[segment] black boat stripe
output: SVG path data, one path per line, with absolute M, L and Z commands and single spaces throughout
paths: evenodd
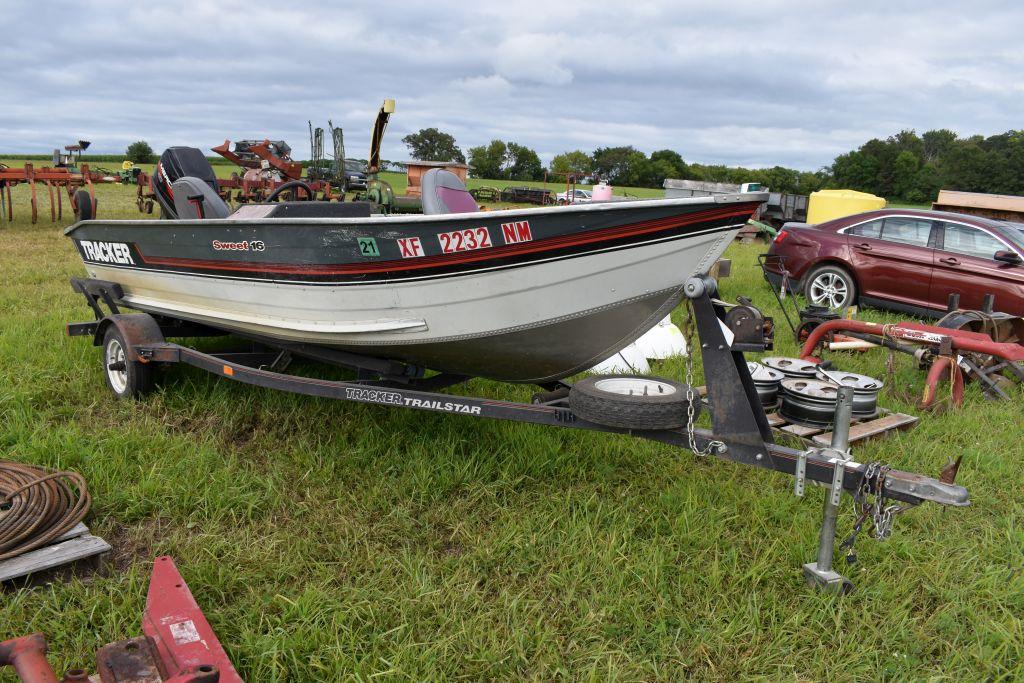
M 524 260 L 535 260 L 547 252 L 558 255 L 591 249 L 598 244 L 620 244 L 642 240 L 645 235 L 681 230 L 689 226 L 713 224 L 748 215 L 747 210 L 729 207 L 724 211 L 720 209 L 699 211 L 677 216 L 669 216 L 611 228 L 596 229 L 573 235 L 563 235 L 536 242 L 498 246 L 492 249 L 448 254 L 430 255 L 420 259 L 400 259 L 384 262 L 325 264 L 280 263 L 238 260 L 218 260 L 146 255 L 137 247 L 141 260 L 147 264 L 191 271 L 203 270 L 216 273 L 237 272 L 253 273 L 264 279 L 279 273 L 289 279 L 306 276 L 327 279 L 346 277 L 363 278 L 382 273 L 397 277 L 399 273 L 417 270 L 433 273 L 463 271 L 469 263 L 485 261 L 501 264 Z
M 185 269 L 180 270 L 130 266 L 109 263 L 85 262 L 89 265 L 145 272 L 154 272 L 195 277 L 278 284 L 317 286 L 356 286 L 372 284 L 388 284 L 424 281 L 457 277 L 485 272 L 523 268 L 535 265 L 584 257 L 595 254 L 615 252 L 653 244 L 690 238 L 696 236 L 725 232 L 741 228 L 746 222 L 731 225 L 674 235 L 641 242 L 636 242 L 547 258 L 476 269 L 409 277 L 396 277 L 372 280 L 360 279 L 334 280 L 306 280 L 248 277 L 209 273 L 199 273 Z

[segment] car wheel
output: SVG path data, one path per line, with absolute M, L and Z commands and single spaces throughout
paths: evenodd
M 806 278 L 804 289 L 805 296 L 811 304 L 827 307 L 831 309 L 842 309 L 853 304 L 856 297 L 856 286 L 852 276 L 844 269 L 838 266 L 826 265 L 814 269 Z

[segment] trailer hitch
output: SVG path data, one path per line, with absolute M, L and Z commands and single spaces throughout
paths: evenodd
M 698 331 L 712 423 L 711 431 L 694 430 L 697 443 L 703 448 L 712 443 L 725 444 L 715 455 L 726 460 L 776 470 L 794 476 L 794 494 L 803 497 L 807 479 L 821 483 L 827 488 L 816 561 L 803 565 L 807 583 L 822 589 L 845 593 L 852 589 L 852 583 L 832 569 L 838 509 L 844 490 L 853 495 L 861 495 L 865 480 L 871 475 L 871 466 L 854 461 L 849 451 L 849 431 L 854 391 L 848 387 L 840 387 L 830 448 L 797 451 L 776 444 L 743 356 L 743 351 L 757 350 L 752 338 L 740 343 L 727 331 L 725 306 L 713 299 L 718 285 L 709 276 L 696 276 L 687 281 L 684 292 L 690 300 Z M 887 469 L 876 496 L 914 505 L 927 501 L 950 506 L 969 506 L 969 495 L 965 488 L 955 485 L 949 473 L 940 480 L 912 473 Z M 822 335 L 830 323 L 825 323 L 817 334 Z

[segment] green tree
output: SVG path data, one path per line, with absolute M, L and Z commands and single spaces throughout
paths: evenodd
M 462 151 L 457 147 L 455 138 L 450 134 L 440 131 L 436 127 L 422 129 L 416 133 L 409 134 L 402 138 L 402 142 L 408 147 L 413 158 L 418 160 L 427 161 L 456 162 L 465 163 L 466 159 Z
M 923 150 L 923 157 L 925 161 L 935 163 L 943 158 L 957 141 L 957 136 L 955 132 L 947 129 L 940 129 L 925 132 L 922 136 Z
M 893 191 L 896 197 L 909 199 L 908 194 L 913 190 L 917 190 L 916 184 L 919 167 L 919 157 L 909 150 L 900 151 L 895 159 L 893 171 L 894 181 Z
M 138 164 L 152 163 L 155 159 L 153 150 L 149 143 L 143 140 L 139 140 L 130 144 L 127 148 L 125 155 L 129 161 Z
M 688 168 L 682 156 L 673 150 L 666 149 L 652 152 L 650 156 L 652 167 L 662 169 L 654 175 L 661 175 L 663 170 L 662 182 L 667 177 L 682 179 L 688 178 Z
M 634 177 L 636 171 L 629 166 L 636 163 L 638 159 L 642 157 L 646 163 L 647 157 L 631 146 L 619 146 L 621 147 L 599 148 L 593 152 L 594 170 L 600 177 L 615 185 L 630 185 L 628 181 Z
M 541 180 L 543 176 L 543 168 L 539 157 L 535 151 L 522 145 L 508 141 L 507 145 L 509 162 L 508 177 L 513 180 Z
M 481 146 L 470 148 L 469 153 L 469 163 L 473 168 L 473 174 L 476 178 L 499 179 L 507 179 L 508 149 L 505 143 L 500 140 L 493 140 L 486 146 Z
M 835 159 L 831 168 L 832 184 L 837 187 L 854 189 L 863 191 L 874 192 L 876 188 L 879 163 L 877 158 L 858 150 L 841 155 Z
M 558 174 L 576 174 L 582 176 L 587 176 L 593 171 L 593 161 L 590 156 L 580 150 L 576 150 L 557 155 L 552 159 L 551 166 L 551 171 Z

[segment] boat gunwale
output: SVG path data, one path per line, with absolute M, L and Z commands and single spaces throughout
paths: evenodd
M 455 214 L 383 214 L 366 217 L 290 218 L 284 217 L 243 219 L 239 218 L 170 220 L 152 219 L 93 219 L 76 222 L 64 230 L 64 235 L 70 236 L 80 227 L 91 225 L 103 225 L 165 227 L 175 226 L 188 227 L 200 226 L 209 227 L 238 227 L 242 225 L 310 225 L 328 227 L 355 225 L 372 225 L 394 223 L 420 223 L 449 222 L 453 220 L 483 220 L 494 218 L 519 217 L 555 213 L 580 214 L 647 208 L 696 205 L 701 204 L 762 203 L 768 200 L 768 192 L 753 192 L 711 196 L 662 199 L 639 199 L 635 201 L 619 201 L 603 203 L 571 204 L 560 206 L 535 207 Z

